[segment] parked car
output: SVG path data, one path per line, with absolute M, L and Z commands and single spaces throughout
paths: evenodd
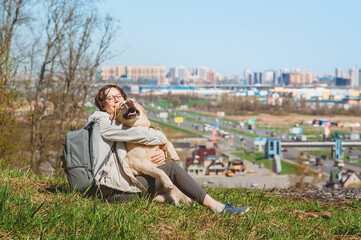
M 316 160 L 316 166 L 323 166 L 324 165 L 324 161 L 321 157 L 317 157 Z
M 283 152 L 287 152 L 288 150 L 288 148 L 284 147 L 282 147 L 281 150 Z

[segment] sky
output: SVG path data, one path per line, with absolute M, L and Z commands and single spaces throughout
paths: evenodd
M 224 76 L 243 75 L 244 69 L 248 68 L 253 72 L 260 72 L 266 70 L 276 70 L 282 68 L 297 68 L 303 72 L 312 72 L 319 75 L 334 74 L 337 67 L 346 69 L 353 68 L 361 68 L 361 0 L 219 0 L 127 0 L 106 0 L 99 10 L 109 13 L 118 19 L 121 29 L 110 49 L 114 53 L 120 53 L 115 57 L 103 63 L 102 66 L 133 65 L 144 66 L 159 65 L 168 67 L 183 66 L 188 68 L 202 66 L 211 67 Z

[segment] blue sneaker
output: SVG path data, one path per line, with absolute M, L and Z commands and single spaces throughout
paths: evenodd
M 250 208 L 246 206 L 247 207 L 235 207 L 232 205 L 228 203 L 225 203 L 225 208 L 222 210 L 221 214 L 242 214 L 248 211 Z

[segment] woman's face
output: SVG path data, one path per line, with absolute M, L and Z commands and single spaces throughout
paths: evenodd
M 106 104 L 104 110 L 108 113 L 112 115 L 117 106 L 125 101 L 123 97 L 119 91 L 115 88 L 110 88 L 106 94 Z

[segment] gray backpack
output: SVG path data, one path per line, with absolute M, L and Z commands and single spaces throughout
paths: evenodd
M 91 154 L 90 139 L 92 128 L 92 124 L 87 128 L 67 132 L 65 140 L 63 144 L 63 153 L 62 160 L 64 169 L 67 176 L 70 187 L 78 191 L 85 191 L 89 189 L 93 184 L 95 175 L 93 170 L 94 166 L 93 161 Z M 103 165 L 108 159 L 115 146 L 115 142 L 113 146 L 101 165 Z

